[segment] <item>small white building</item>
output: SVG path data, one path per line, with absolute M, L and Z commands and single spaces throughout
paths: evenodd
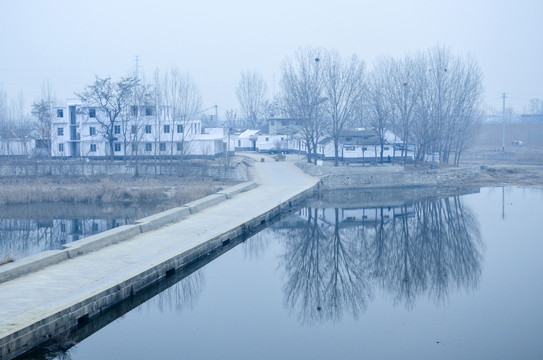
M 339 160 L 343 162 L 377 162 L 381 161 L 381 146 L 379 138 L 376 132 L 372 130 L 343 130 L 339 139 L 338 154 Z M 319 157 L 326 160 L 333 160 L 335 156 L 333 138 L 327 137 L 319 142 L 317 149 Z M 390 143 L 385 139 L 382 157 L 384 162 L 396 161 L 402 159 L 402 153 L 394 143 Z M 410 161 L 414 159 L 414 151 L 407 150 L 407 157 Z
M 289 151 L 288 147 L 289 143 L 288 140 L 288 136 L 284 135 L 259 135 L 256 141 L 256 147 L 258 152 L 263 153 L 276 153 L 287 152 Z
M 49 154 L 49 139 L 45 139 L 41 138 L 39 132 L 35 130 L 28 130 L 23 129 L 19 130 L 0 132 L 0 156 L 39 157 L 47 157 Z
M 258 130 L 247 130 L 242 133 L 236 137 L 235 148 L 236 151 L 257 151 L 256 143 L 260 135 L 262 135 L 262 131 Z

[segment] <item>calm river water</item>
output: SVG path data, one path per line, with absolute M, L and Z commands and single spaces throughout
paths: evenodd
M 539 359 L 543 358 L 543 189 L 507 188 L 485 188 L 467 195 L 411 201 L 394 201 L 365 208 L 353 203 L 340 206 L 332 201 L 312 201 L 304 208 L 254 236 L 169 288 L 110 323 L 66 351 L 55 355 L 59 359 L 436 359 Z

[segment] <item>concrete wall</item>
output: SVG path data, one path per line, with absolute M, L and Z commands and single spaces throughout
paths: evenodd
M 326 166 L 317 166 L 305 163 L 298 163 L 297 165 L 309 174 L 322 177 L 321 185 L 323 189 L 345 189 L 368 188 L 403 187 L 410 186 L 427 186 L 448 185 L 453 186 L 467 184 L 471 181 L 476 178 L 480 171 L 479 167 L 439 169 L 427 169 L 416 171 L 406 171 L 402 166 L 379 166 L 375 167 L 345 166 L 338 167 Z
M 83 159 L 81 160 L 46 160 L 8 161 L 0 163 L 0 177 L 25 176 L 97 176 L 120 175 L 135 175 L 136 171 L 136 164 L 132 162 L 120 161 L 112 162 L 108 160 L 100 161 L 87 161 Z M 199 163 L 185 162 L 182 164 L 175 160 L 172 163 L 165 161 L 155 163 L 151 161 L 140 161 L 137 166 L 137 170 L 140 175 L 155 175 L 159 174 L 185 176 L 187 175 L 220 178 L 225 179 L 247 181 L 246 165 L 243 161 L 235 160 L 226 168 L 213 163 Z

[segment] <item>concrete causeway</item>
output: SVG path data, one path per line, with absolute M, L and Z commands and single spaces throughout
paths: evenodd
M 289 155 L 286 161 L 277 162 L 268 156 L 249 155 L 252 159 L 250 170 L 254 183 L 244 184 L 181 207 L 143 219 L 135 224 L 115 229 L 110 233 L 68 244 L 65 249 L 37 256 L 0 267 L 0 359 L 11 359 L 77 326 L 83 326 L 94 316 L 152 284 L 172 274 L 177 270 L 213 249 L 229 243 L 231 238 L 250 232 L 251 226 L 265 224 L 267 220 L 292 206 L 294 201 L 301 200 L 316 188 L 319 179 L 308 175 L 294 165 L 293 160 L 301 160 L 298 156 Z

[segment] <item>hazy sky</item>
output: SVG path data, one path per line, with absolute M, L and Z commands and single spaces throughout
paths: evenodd
M 279 88 L 280 66 L 285 57 L 292 54 L 301 46 L 319 46 L 338 49 L 344 56 L 355 53 L 371 67 L 376 58 L 384 55 L 401 56 L 441 44 L 449 46 L 453 54 L 469 54 L 477 60 L 484 74 L 485 101 L 489 106 L 501 109 L 501 92 L 508 93 L 507 105 L 522 111 L 529 98 L 543 98 L 543 0 L 455 0 L 403 1 L 399 0 L 351 1 L 338 0 L 320 1 L 277 0 L 264 2 L 251 0 L 208 1 L 204 0 L 180 1 L 95 0 L 91 1 L 65 0 L 0 0 L 0 84 L 13 100 L 21 90 L 28 106 L 39 95 L 42 82 L 49 78 L 59 100 L 63 101 L 93 81 L 95 75 L 117 78 L 135 69 L 135 55 L 139 55 L 141 67 L 149 77 L 155 68 L 166 69 L 175 64 L 182 70 L 190 72 L 200 89 L 205 107 L 218 104 L 220 112 L 238 106 L 235 92 L 242 70 L 260 71 L 267 81 L 270 92 Z

